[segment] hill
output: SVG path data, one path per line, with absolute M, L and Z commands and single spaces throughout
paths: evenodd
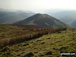
M 64 23 L 72 27 L 75 27 L 73 25 L 75 24 L 71 24 L 75 21 L 76 21 L 76 15 L 75 17 L 76 13 L 76 10 L 49 10 L 47 11 L 43 11 L 46 13 L 58 19 Z
M 59 31 L 61 30 L 59 29 L 50 29 L 50 31 L 47 27 L 47 29 L 43 28 L 45 29 L 39 28 L 33 28 L 33 29 L 25 27 L 26 26 L 22 26 L 6 25 L 0 25 L 0 57 L 63 57 L 59 55 L 62 53 L 68 52 L 67 53 L 73 52 L 76 53 L 76 33 L 76 29 L 67 29 Z M 67 57 L 72 57 L 72 56 L 64 56 Z M 73 57 L 76 57 L 76 54 L 73 56 Z M 32 39 L 28 41 L 27 41 L 28 39 Z M 50 33 L 47 33 L 48 32 Z
M 11 24 L 21 20 L 25 20 L 24 19 L 29 17 L 35 14 L 33 12 L 25 11 L 16 11 L 4 10 L 0 9 L 0 24 Z
M 72 22 L 73 29 L 74 28 L 76 28 L 76 21 Z
M 37 14 L 35 15 L 30 17 L 26 19 L 16 23 L 14 24 L 19 25 L 32 25 L 37 27 L 48 28 L 56 28 L 61 27 L 59 28 L 66 27 L 66 25 L 62 22 L 53 17 L 46 14 Z

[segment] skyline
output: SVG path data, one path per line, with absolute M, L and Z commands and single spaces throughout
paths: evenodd
M 53 10 L 51 9 L 57 9 L 70 10 L 76 10 L 75 4 L 76 6 L 76 0 L 0 0 L 0 8 L 3 9 L 16 10 L 22 10 L 27 11 L 25 10 L 32 11 L 36 11 L 34 12 L 39 11 L 49 9 Z

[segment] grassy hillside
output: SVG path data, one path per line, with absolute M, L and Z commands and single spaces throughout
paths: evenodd
M 68 30 L 67 31 L 63 31 L 56 33 L 49 34 L 47 35 L 43 35 L 43 36 L 33 40 L 22 42 L 24 43 L 19 43 L 19 44 L 8 47 L 7 51 L 8 49 L 8 51 L 4 53 L 3 51 L 3 55 L 2 53 L 3 57 L 5 53 L 5 55 L 11 54 L 8 56 L 11 57 L 9 56 L 13 57 L 32 57 L 30 56 L 35 57 L 60 57 L 60 52 L 75 52 L 76 54 L 76 31 L 72 31 Z M 74 56 L 63 56 L 66 57 L 76 57 L 76 55 Z
M 45 28 L 41 28 L 29 27 L 23 26 L 9 25 L 0 25 L 0 47 L 4 47 L 4 46 L 16 44 L 21 42 L 34 39 L 46 34 L 58 31 L 62 30 L 64 29 L 59 29 L 51 28 L 53 29 Z
M 76 30 L 74 29 L 70 30 L 72 29 L 69 30 L 68 28 L 68 30 L 60 31 L 60 29 L 53 29 L 55 28 L 51 29 L 46 29 L 42 28 L 44 29 L 40 28 L 41 29 L 37 28 L 32 28 L 32 29 L 24 27 L 25 26 L 21 26 L 5 25 L 0 25 L 0 32 L 1 30 L 0 35 L 0 57 L 60 57 L 60 53 L 63 52 L 75 52 L 76 54 Z M 76 55 L 74 56 L 63 56 L 66 57 L 76 57 Z M 30 41 L 25 40 L 27 39 Z M 24 36 L 27 35 L 29 36 Z

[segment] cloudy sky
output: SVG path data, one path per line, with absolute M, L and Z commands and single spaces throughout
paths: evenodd
M 26 10 L 37 11 L 49 9 L 58 9 L 71 10 L 76 10 L 76 0 L 0 0 L 0 8 L 4 9 L 8 9 L 21 10 Z

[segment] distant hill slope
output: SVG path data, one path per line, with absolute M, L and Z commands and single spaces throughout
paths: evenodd
M 72 27 L 75 28 L 76 28 L 76 22 L 75 20 L 72 24 Z
M 53 11 L 49 10 L 44 12 L 58 19 L 64 23 L 72 27 L 74 27 L 74 24 L 72 24 L 75 20 L 76 22 L 76 10 L 51 10 Z
M 10 11 L 4 10 L 0 10 L 0 24 L 11 24 L 21 20 L 25 20 L 24 19 L 29 17 L 35 14 L 31 12 L 18 11 Z
M 62 22 L 53 17 L 46 14 L 37 14 L 35 15 L 30 17 L 26 19 L 16 23 L 14 24 L 19 25 L 33 25 L 33 26 L 46 28 L 48 27 L 49 28 L 55 28 L 62 27 L 60 28 L 65 27 L 67 26 Z

